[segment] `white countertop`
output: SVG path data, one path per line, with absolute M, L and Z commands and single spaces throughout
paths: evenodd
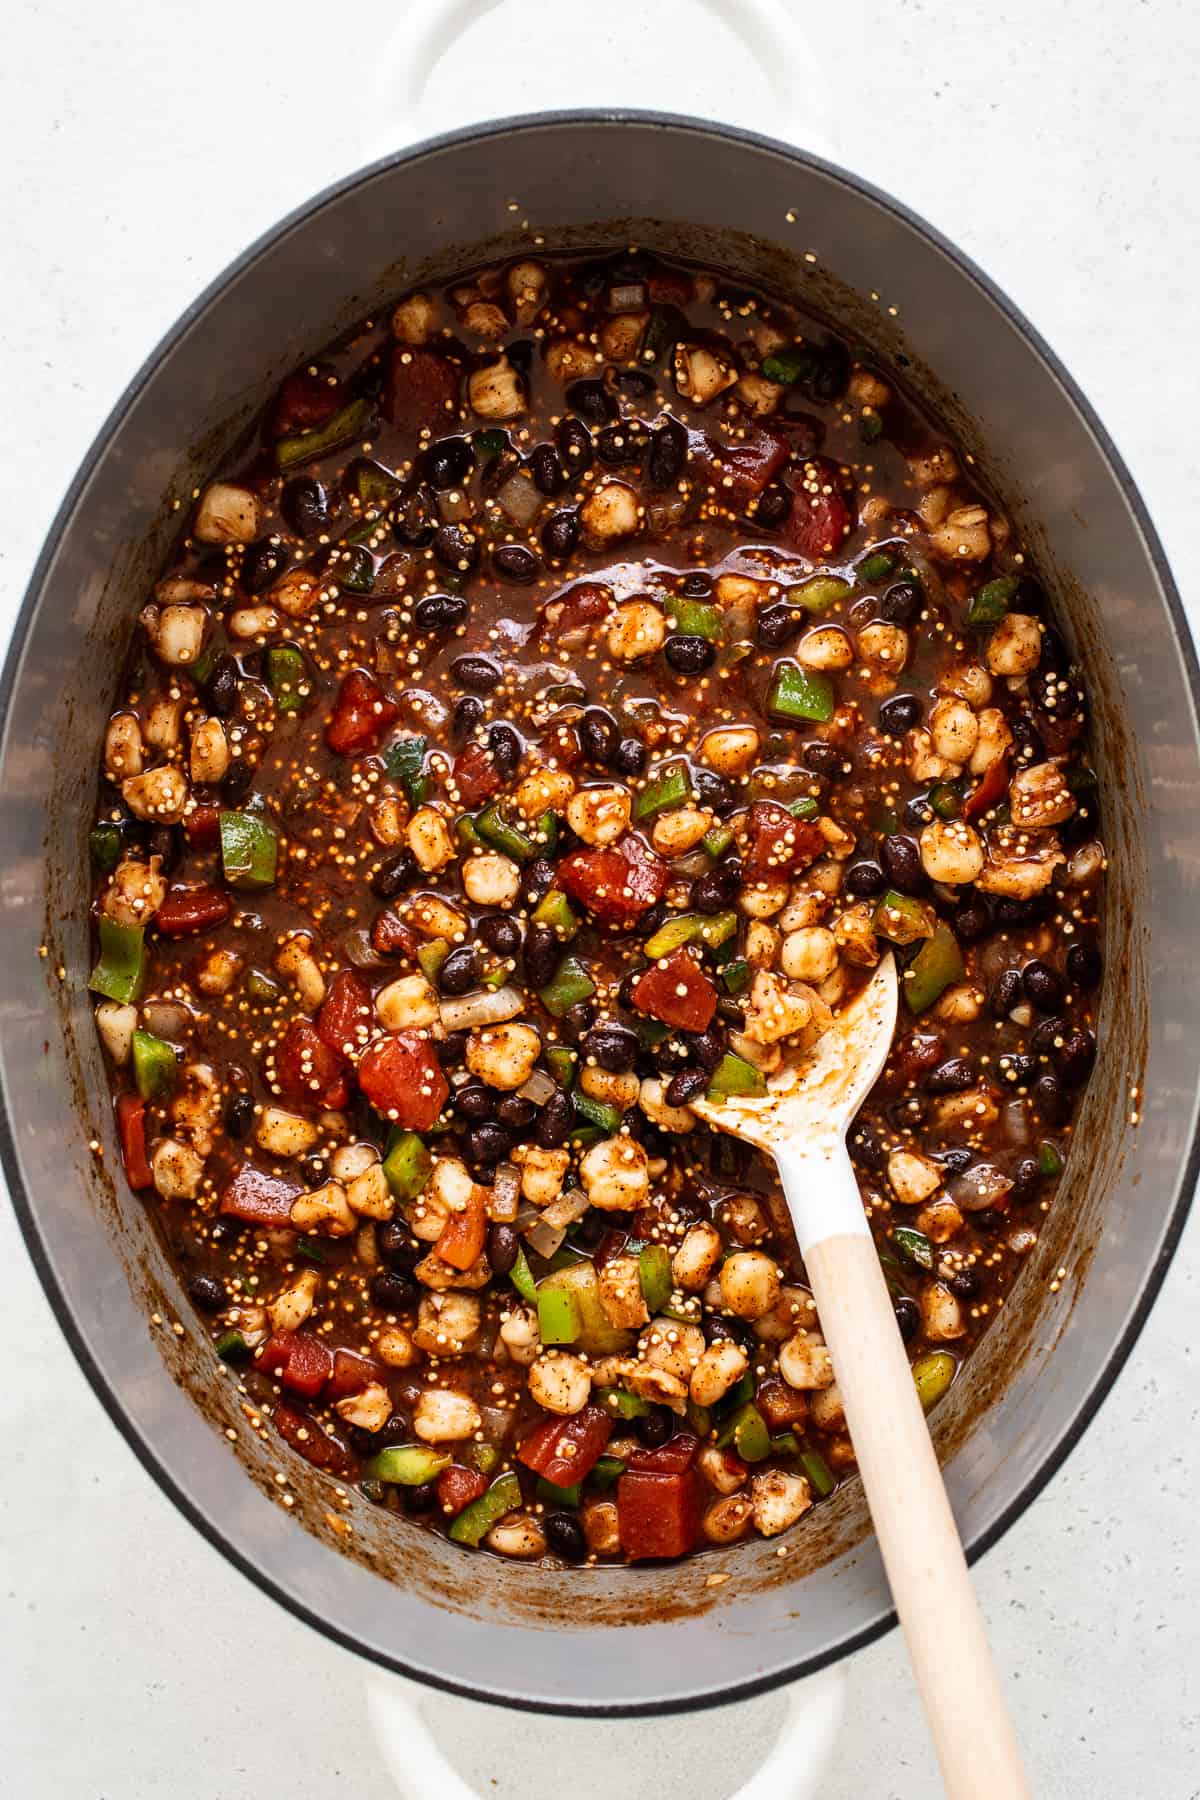
M 770 126 L 781 95 L 793 116 L 780 127 L 811 143 L 814 120 L 836 158 L 896 193 L 972 253 L 1027 312 L 1087 390 L 1138 479 L 1186 592 L 1195 562 L 1200 391 L 1196 345 L 1199 12 L 1186 0 L 991 0 L 986 6 L 945 0 L 838 1 L 809 29 L 831 77 L 765 81 L 744 47 L 770 37 L 771 0 L 722 0 L 652 9 L 624 0 L 586 11 L 558 0 L 545 44 L 522 0 L 458 5 L 473 38 L 437 71 L 419 110 L 404 71 L 439 10 L 431 0 L 393 6 L 399 45 L 392 63 L 362 45 L 383 27 L 378 9 L 353 10 L 362 41 L 336 36 L 337 13 L 314 3 L 110 0 L 97 7 L 20 0 L 7 15 L 0 98 L 6 184 L 0 317 L 7 475 L 0 498 L 0 637 L 69 477 L 118 393 L 173 318 L 246 242 L 314 189 L 421 130 L 553 104 L 654 104 Z M 289 1618 L 223 1562 L 174 1511 L 118 1438 L 65 1349 L 7 1209 L 0 1211 L 0 1264 L 8 1373 L 0 1392 L 0 1438 L 7 1451 L 0 1530 L 0 1790 L 26 1800 L 254 1800 L 266 1794 L 385 1800 L 395 1793 L 367 1726 L 362 1664 Z M 1038 1796 L 1200 1795 L 1200 1629 L 1195 1594 L 1198 1437 L 1190 1323 L 1197 1317 L 1197 1227 L 1193 1223 L 1132 1360 L 1069 1464 L 980 1567 L 978 1581 Z M 667 1766 L 697 1800 L 725 1800 L 766 1747 L 784 1703 L 773 1696 L 733 1712 L 604 1727 L 494 1713 L 435 1695 L 421 1704 L 481 1793 L 533 1796 L 571 1794 L 658 1795 Z M 849 1664 L 849 1711 L 823 1800 L 920 1800 L 938 1787 L 899 1641 L 893 1635 Z M 867 54 L 860 22 L 878 11 Z

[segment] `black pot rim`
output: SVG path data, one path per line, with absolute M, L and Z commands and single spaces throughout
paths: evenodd
M 271 226 L 209 283 L 153 348 L 98 430 L 57 511 L 17 612 L 0 679 L 0 738 L 7 724 L 25 639 L 54 551 L 103 450 L 161 361 L 229 284 L 288 232 L 380 174 L 460 144 L 563 126 L 648 126 L 684 131 L 768 152 L 845 184 L 924 238 L 980 288 L 1030 345 L 1084 419 L 1128 502 L 1165 597 L 1195 709 L 1200 714 L 1200 668 L 1179 593 L 1151 517 L 1120 452 L 1070 372 L 1025 315 L 972 259 L 920 215 L 866 180 L 815 154 L 741 127 L 656 110 L 584 108 L 504 117 L 435 136 L 381 158 L 328 186 Z M 58 1323 L 100 1403 L 143 1467 L 196 1530 L 265 1594 L 322 1635 L 392 1672 L 465 1698 L 530 1712 L 585 1717 L 645 1717 L 709 1709 L 748 1699 L 816 1672 L 882 1637 L 898 1622 L 893 1610 L 821 1652 L 760 1677 L 701 1694 L 643 1703 L 593 1705 L 548 1701 L 481 1689 L 405 1663 L 323 1619 L 247 1558 L 177 1484 L 126 1412 L 122 1400 L 93 1358 L 53 1271 L 18 1161 L 7 1095 L 0 1086 L 0 1161 L 27 1249 Z M 1050 1454 L 988 1530 L 963 1546 L 971 1564 L 993 1547 L 1060 1470 L 1104 1402 L 1144 1327 L 1181 1237 L 1200 1170 L 1200 1127 L 1197 1123 L 1183 1168 L 1179 1193 L 1156 1257 L 1121 1336 Z

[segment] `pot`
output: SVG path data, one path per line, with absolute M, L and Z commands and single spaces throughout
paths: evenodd
M 330 1484 L 253 1430 L 162 1252 L 148 1213 L 109 1171 L 119 1168 L 106 1083 L 86 995 L 87 830 L 95 798 L 95 754 L 131 621 L 178 525 L 176 514 L 290 367 L 405 286 L 527 248 L 532 230 L 553 247 L 591 249 L 636 241 L 731 268 L 824 312 L 898 372 L 969 450 L 1035 550 L 1089 681 L 1110 859 L 1101 1050 L 1060 1194 L 1011 1297 L 932 1423 L 969 1556 L 991 1545 L 1055 1473 L 1113 1382 L 1151 1304 L 1181 1229 L 1195 1176 L 1200 968 L 1190 946 L 1200 859 L 1196 659 L 1159 543 L 1128 473 L 1084 399 L 1033 329 L 958 251 L 880 192 L 780 143 L 687 119 L 633 113 L 552 115 L 501 122 L 423 144 L 332 188 L 260 241 L 208 290 L 155 351 L 100 433 L 68 494 L 30 584 L 4 671 L 0 770 L 6 952 L 0 999 L 3 1165 L 31 1252 L 62 1327 L 103 1403 L 149 1471 L 202 1533 L 267 1592 L 334 1639 L 404 1674 L 478 1698 L 559 1711 L 645 1713 L 733 1700 L 811 1670 L 880 1634 L 893 1616 L 858 1485 L 852 1483 L 781 1543 L 759 1540 L 677 1567 L 552 1572 L 478 1559 Z

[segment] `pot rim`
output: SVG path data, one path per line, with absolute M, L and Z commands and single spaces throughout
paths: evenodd
M 580 107 L 496 118 L 420 140 L 329 184 L 271 225 L 209 282 L 153 347 L 100 426 L 59 505 L 17 611 L 0 676 L 0 740 L 5 732 L 30 623 L 58 544 L 102 453 L 159 365 L 233 279 L 243 274 L 287 233 L 379 175 L 458 145 L 560 126 L 647 126 L 690 132 L 771 153 L 852 188 L 930 244 L 978 286 L 1030 346 L 1081 416 L 1123 492 L 1161 588 L 1195 710 L 1200 714 L 1200 665 L 1179 593 L 1149 511 L 1116 445 L 1065 365 L 1017 305 L 969 256 L 919 214 L 872 183 L 823 157 L 769 136 L 723 122 L 651 109 Z M 101 1405 L 143 1467 L 192 1526 L 263 1593 L 325 1637 L 394 1673 L 467 1699 L 529 1712 L 585 1717 L 647 1717 L 709 1709 L 760 1695 L 810 1674 L 875 1641 L 898 1623 L 894 1609 L 818 1653 L 718 1691 L 640 1703 L 570 1704 L 489 1692 L 411 1665 L 364 1642 L 309 1608 L 246 1557 L 183 1491 L 126 1412 L 120 1396 L 91 1354 L 52 1268 L 17 1156 L 8 1098 L 0 1080 L 0 1162 L 26 1248 L 61 1331 Z M 1052 1450 L 991 1526 L 963 1546 L 970 1565 L 996 1544 L 1062 1468 L 1111 1390 L 1147 1320 L 1183 1233 L 1200 1170 L 1200 1119 L 1181 1170 L 1179 1191 L 1159 1248 L 1124 1330 Z

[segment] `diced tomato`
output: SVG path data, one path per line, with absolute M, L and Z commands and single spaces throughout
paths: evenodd
M 122 1094 L 116 1102 L 117 1121 L 126 1176 L 133 1190 L 140 1191 L 153 1185 L 153 1177 L 146 1156 L 145 1123 L 145 1101 L 138 1095 Z
M 575 585 L 564 595 L 549 604 L 545 610 L 544 623 L 551 636 L 560 637 L 594 624 L 605 618 L 614 606 L 612 589 L 598 582 L 584 581 Z
M 962 817 L 969 820 L 982 816 L 999 803 L 1006 792 L 1009 784 L 1009 776 L 1007 755 L 1002 755 L 991 764 L 974 790 L 962 805 Z
M 438 1118 L 449 1092 L 448 1084 L 428 1041 L 413 1030 L 382 1037 L 370 1045 L 359 1061 L 357 1073 L 360 1087 L 372 1105 L 392 1122 L 416 1131 L 428 1130 Z
M 309 1019 L 297 1018 L 292 1021 L 275 1048 L 275 1079 L 283 1097 L 290 1105 L 341 1108 L 349 1098 L 349 1078 L 345 1060 L 324 1041 Z
M 749 846 L 743 859 L 743 875 L 747 882 L 780 882 L 805 869 L 825 851 L 825 840 L 816 822 L 795 819 L 784 807 L 773 801 L 754 801 L 749 816 Z
M 682 273 L 668 269 L 660 269 L 649 275 L 646 292 L 653 303 L 661 305 L 671 305 L 682 308 L 688 305 L 695 296 L 691 278 Z
M 282 1438 L 312 1465 L 320 1469 L 341 1470 L 345 1459 L 339 1446 L 333 1442 L 318 1424 L 306 1414 L 280 1399 L 271 1413 L 272 1422 Z
M 716 493 L 720 502 L 742 511 L 758 496 L 789 459 L 789 444 L 779 435 L 759 431 L 753 433 L 740 443 L 720 446 L 715 462 Z
M 613 1418 L 604 1408 L 588 1404 L 578 1413 L 566 1418 L 549 1417 L 527 1436 L 517 1452 L 518 1459 L 554 1486 L 569 1486 L 585 1479 L 604 1450 L 613 1431 Z
M 315 374 L 306 367 L 287 376 L 281 384 L 270 412 L 269 435 L 275 438 L 315 427 L 325 422 L 343 404 L 344 396 L 337 382 L 331 382 L 326 371 L 320 370 Z
M 758 1386 L 755 1397 L 755 1403 L 769 1427 L 777 1431 L 803 1425 L 807 1419 L 808 1403 L 805 1393 L 791 1387 L 780 1378 L 771 1375 Z
M 681 947 L 646 970 L 633 985 L 632 994 L 633 1004 L 641 1011 L 674 1028 L 695 1032 L 705 1032 L 718 1006 L 716 989 L 694 958 Z
M 575 726 L 561 720 L 550 727 L 542 742 L 542 752 L 561 767 L 572 768 L 582 760 L 582 745 Z
M 378 915 L 372 929 L 371 939 L 374 950 L 380 955 L 389 956 L 393 955 L 411 958 L 415 955 L 419 942 L 417 934 L 392 911 L 386 909 Z
M 349 1350 L 338 1348 L 333 1351 L 332 1367 L 328 1382 L 328 1393 L 331 1400 L 362 1392 L 366 1387 L 382 1378 L 383 1371 L 379 1365 L 371 1359 Z
M 375 1018 L 370 991 L 363 979 L 354 970 L 341 970 L 332 978 L 326 998 L 317 1014 L 316 1030 L 329 1049 L 346 1056 L 356 1055 L 365 1040 L 359 1036 L 359 1027 L 370 1028 Z
M 504 783 L 488 750 L 477 741 L 465 746 L 455 759 L 453 777 L 463 803 L 468 806 L 480 805 L 503 789 Z
M 232 913 L 232 902 L 224 892 L 209 886 L 175 888 L 168 892 L 156 916 L 156 924 L 161 934 L 170 937 L 191 935 L 214 928 L 224 923 Z
M 387 696 L 373 677 L 362 669 L 352 669 L 342 680 L 324 731 L 327 744 L 336 754 L 357 755 L 375 749 L 384 733 L 398 716 L 398 707 Z
M 626 1472 L 617 1481 L 618 1530 L 621 1547 L 630 1560 L 676 1558 L 693 1549 L 701 1534 L 701 1514 L 697 1477 L 690 1469 L 682 1474 Z
M 220 1213 L 264 1228 L 287 1227 L 291 1221 L 291 1207 L 303 1188 L 298 1181 L 272 1175 L 249 1162 L 245 1162 L 238 1169 L 222 1194 L 219 1209 Z
M 463 1511 L 465 1507 L 484 1493 L 488 1486 L 487 1478 L 479 1471 L 452 1464 L 440 1473 L 437 1480 L 437 1499 L 443 1514 L 452 1517 Z
M 259 1351 L 256 1360 L 262 1369 L 290 1389 L 306 1398 L 314 1398 L 329 1380 L 333 1367 L 332 1353 L 325 1344 L 308 1332 L 276 1332 Z
M 457 408 L 459 396 L 459 375 L 454 365 L 434 351 L 397 344 L 391 352 L 383 397 L 383 409 L 387 418 L 402 430 L 415 433 L 427 425 L 436 437 L 444 435 Z
M 462 1272 L 470 1269 L 483 1253 L 487 1229 L 484 1189 L 477 1185 L 472 1190 L 464 1209 L 452 1211 L 435 1245 L 436 1254 L 445 1262 Z
M 669 868 L 633 834 L 625 839 L 620 848 L 602 847 L 571 852 L 558 863 L 556 874 L 556 884 L 585 905 L 600 921 L 628 928 L 661 897 L 669 880 Z
M 215 805 L 200 804 L 186 815 L 183 823 L 185 835 L 190 846 L 194 848 L 210 848 L 215 846 L 219 839 L 219 810 Z
M 837 465 L 826 458 L 810 458 L 789 476 L 794 498 L 791 512 L 779 529 L 779 536 L 784 546 L 814 561 L 833 554 L 841 545 L 850 528 L 850 509 L 841 485 L 841 477 Z
M 626 1460 L 628 1469 L 642 1473 L 679 1474 L 692 1467 L 699 1449 L 699 1440 L 693 1433 L 679 1432 L 664 1445 L 652 1449 L 640 1448 L 631 1452 Z

